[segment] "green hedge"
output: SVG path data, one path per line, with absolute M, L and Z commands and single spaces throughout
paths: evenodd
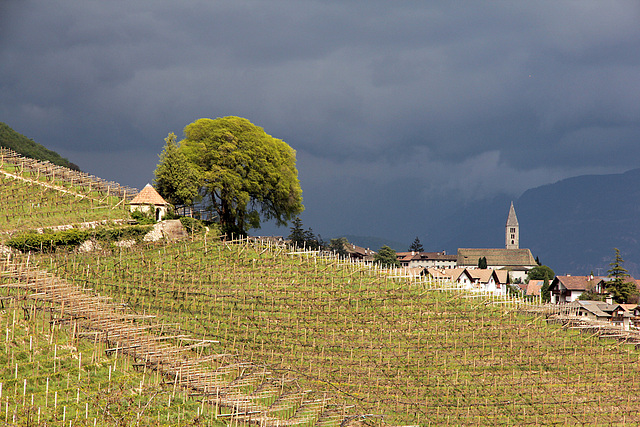
M 59 248 L 76 248 L 84 242 L 92 238 L 104 242 L 113 242 L 121 240 L 135 240 L 139 243 L 143 238 L 152 228 L 152 226 L 146 226 L 137 225 L 115 228 L 99 228 L 92 230 L 85 230 L 75 229 L 60 231 L 45 230 L 42 234 L 35 231 L 31 231 L 14 236 L 6 242 L 7 245 L 22 252 L 52 252 Z
M 31 231 L 12 237 L 7 243 L 8 246 L 23 252 L 34 251 L 51 252 L 60 247 L 76 247 L 85 241 L 90 238 L 90 232 L 86 230 L 71 229 L 71 230 L 60 231 L 54 232 L 50 230 L 46 230 L 42 233 Z

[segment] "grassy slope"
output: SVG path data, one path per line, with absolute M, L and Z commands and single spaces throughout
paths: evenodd
M 70 323 L 52 325 L 60 308 L 25 298 L 25 293 L 12 287 L 12 280 L 0 279 L 0 323 L 2 334 L 0 341 L 0 425 L 61 425 L 71 421 L 73 426 L 96 425 L 120 426 L 131 425 L 153 426 L 158 425 L 221 425 L 211 414 L 210 408 L 201 405 L 198 398 L 182 390 L 177 390 L 154 372 L 135 370 L 131 358 L 105 353 L 105 345 L 88 339 L 79 339 Z M 113 208 L 120 200 L 60 182 L 39 178 L 40 182 L 61 187 L 90 197 L 84 198 L 0 174 L 0 231 L 16 231 L 90 221 L 128 218 L 130 213 L 121 206 Z M 32 180 L 39 177 L 29 173 L 19 174 L 17 170 L 5 164 L 2 169 Z
M 175 322 L 195 336 L 221 340 L 221 347 L 211 351 L 232 351 L 282 372 L 294 372 L 303 387 L 314 391 L 318 397 L 332 397 L 334 402 L 357 406 L 350 413 L 381 415 L 390 424 L 532 425 L 561 423 L 605 425 L 639 421 L 640 385 L 638 378 L 638 353 L 618 343 L 605 342 L 522 315 L 498 305 L 458 294 L 382 279 L 361 268 L 344 268 L 334 263 L 279 254 L 260 248 L 200 241 L 110 254 L 54 258 L 58 273 L 131 305 L 136 311 L 157 312 L 162 319 Z
M 134 369 L 132 359 L 118 355 L 105 356 L 104 345 L 74 336 L 71 325 L 51 325 L 55 315 L 44 306 L 33 302 L 5 300 L 1 317 L 3 333 L 0 342 L 0 368 L 1 398 L 0 425 L 62 425 L 72 421 L 73 426 L 93 426 L 95 421 L 99 425 L 118 426 L 138 424 L 142 426 L 192 424 L 197 418 L 205 425 L 215 425 L 207 414 L 198 418 L 200 403 L 181 390 L 174 394 L 173 388 L 154 373 Z
M 159 319 L 173 323 L 193 336 L 220 340 L 221 344 L 206 351 L 236 353 L 248 360 L 266 364 L 278 375 L 294 374 L 300 385 L 320 398 L 329 397 L 341 412 L 344 405 L 355 405 L 348 413 L 372 415 L 366 419 L 375 423 L 381 414 L 389 424 L 533 425 L 540 424 L 573 424 L 606 425 L 639 422 L 638 352 L 617 343 L 601 341 L 514 312 L 486 301 L 466 298 L 458 293 L 385 280 L 360 267 L 343 267 L 334 262 L 291 256 L 265 248 L 198 240 L 107 254 L 57 254 L 40 257 L 43 264 L 82 285 L 130 305 L 135 311 L 158 313 Z M 103 414 L 109 396 L 101 396 L 111 359 L 91 343 L 70 338 L 68 329 L 51 341 L 46 313 L 24 320 L 23 306 L 5 308 L 0 317 L 10 335 L 0 353 L 0 376 L 4 380 L 0 421 L 16 412 L 18 420 L 40 407 L 42 419 L 61 419 L 60 409 L 42 408 L 47 378 L 57 377 L 49 360 L 59 345 L 67 377 L 58 386 L 60 398 L 74 414 L 77 408 L 81 419 L 87 401 L 94 417 Z M 135 386 L 141 380 L 131 368 L 123 372 L 121 392 L 111 411 L 124 417 L 134 417 L 156 392 L 167 395 L 156 382 L 141 397 L 135 397 Z M 34 211 L 33 202 L 47 200 L 41 187 L 26 185 L 14 202 L 1 204 L 0 220 L 11 215 L 12 227 L 21 227 Z M 68 212 L 48 201 L 50 225 L 73 222 L 93 211 L 79 198 L 65 201 Z M 157 407 L 144 413 L 142 424 L 151 425 L 168 416 L 175 424 L 177 413 Z M 78 383 L 73 362 L 79 353 L 94 355 Z M 197 403 L 184 401 L 183 417 L 192 420 L 197 416 Z M 1 186 L 0 196 L 17 184 L 13 180 Z M 23 400 L 21 385 L 26 377 L 28 390 Z M 29 337 L 40 353 L 29 351 Z M 74 405 L 79 388 L 83 397 Z M 19 366 L 17 380 L 14 372 L 16 359 Z M 37 405 L 29 406 L 31 392 Z
M 14 130 L 5 123 L 0 122 L 0 146 L 9 148 L 24 156 L 39 160 L 46 160 L 57 165 L 67 167 L 72 169 L 79 170 L 79 168 L 57 153 L 46 148 Z

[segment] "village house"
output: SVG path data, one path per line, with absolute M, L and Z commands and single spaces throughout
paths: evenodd
M 345 249 L 349 256 L 353 259 L 361 260 L 366 261 L 373 261 L 376 252 L 366 248 L 361 247 L 350 243 L 345 244 Z
M 498 271 L 491 269 L 467 269 L 468 272 L 473 280 L 472 285 L 472 289 L 478 291 L 497 294 L 506 295 L 508 292 L 508 275 L 506 271 L 503 271 L 499 276 Z
M 577 300 L 570 303 L 568 307 L 575 308 L 577 317 L 584 317 L 591 320 L 598 321 L 610 322 L 620 327 L 625 330 L 629 330 L 633 314 L 620 304 L 615 304 L 608 300 L 607 302 L 583 300 Z
M 565 276 L 556 276 L 553 280 L 549 287 L 551 299 L 551 303 L 555 304 L 566 303 L 570 303 L 577 300 L 585 291 L 592 291 L 596 293 L 602 293 L 603 289 L 603 284 L 608 278 L 592 276 L 573 276 L 567 275 Z
M 458 287 L 471 290 L 472 289 L 473 279 L 466 268 L 461 268 L 439 269 L 432 268 L 428 268 L 427 271 L 434 279 L 441 280 L 444 282 L 448 282 L 456 284 Z
M 136 211 L 136 210 L 144 213 L 151 214 L 156 221 L 161 221 L 166 215 L 170 206 L 170 204 L 164 200 L 154 188 L 148 183 L 134 198 L 131 202 L 129 202 L 131 212 Z
M 436 252 L 418 252 L 412 251 L 410 252 L 397 252 L 397 257 L 402 266 L 411 268 L 415 267 L 430 268 L 452 268 L 456 267 L 457 261 L 457 255 L 447 255 L 446 251 Z
M 485 257 L 487 261 L 487 269 L 504 270 L 509 272 L 511 282 L 518 281 L 524 281 L 529 270 L 537 266 L 537 264 L 529 249 L 484 249 L 460 248 L 458 251 L 458 267 L 471 268 L 478 266 L 478 260 Z

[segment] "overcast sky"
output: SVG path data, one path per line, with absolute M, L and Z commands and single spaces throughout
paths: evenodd
M 306 210 L 302 222 L 322 235 L 358 234 L 408 240 L 428 234 L 429 222 L 447 210 L 472 206 L 474 200 L 505 193 L 516 197 L 529 188 L 579 174 L 620 172 L 640 166 L 640 1 L 365 1 L 241 0 L 57 1 L 0 0 L 0 121 L 71 160 L 89 173 L 140 188 L 150 181 L 168 132 L 181 136 L 183 127 L 201 117 L 243 116 L 295 148 Z

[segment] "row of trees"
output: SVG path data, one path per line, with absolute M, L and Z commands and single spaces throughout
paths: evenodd
M 292 222 L 288 238 L 292 244 L 300 248 L 307 248 L 311 250 L 324 250 L 336 253 L 345 258 L 349 253 L 348 249 L 350 244 L 347 239 L 343 237 L 332 239 L 327 243 L 322 239 L 320 235 L 315 235 L 311 228 L 305 230 L 300 218 L 296 217 Z M 400 267 L 397 257 L 396 251 L 386 245 L 381 247 L 379 251 L 374 256 L 374 262 L 389 267 Z

